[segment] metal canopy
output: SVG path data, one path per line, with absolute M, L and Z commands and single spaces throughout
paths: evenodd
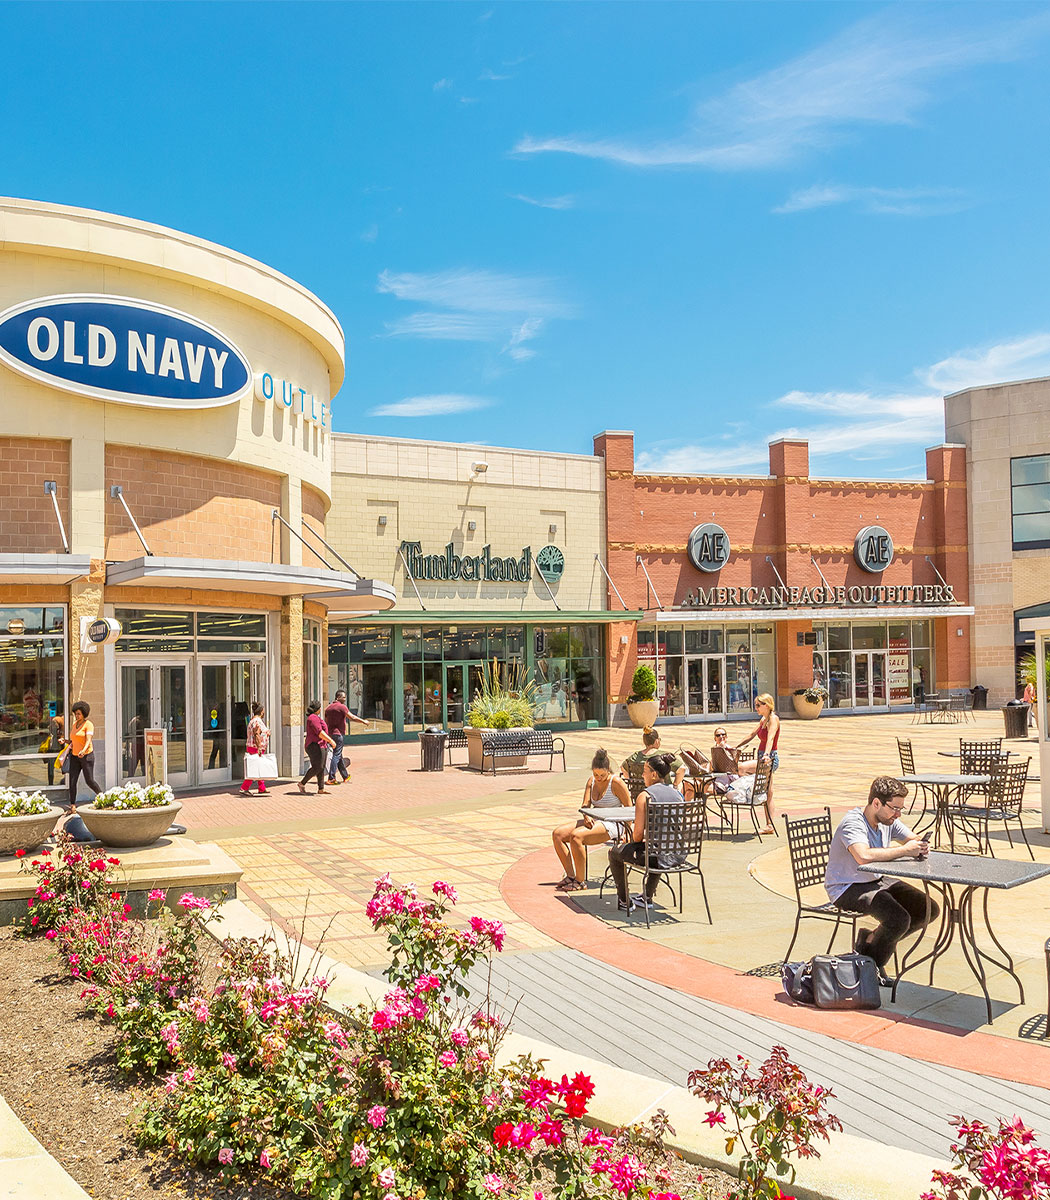
M 88 575 L 91 567 L 90 555 L 58 554 L 23 554 L 1 553 L 0 558 L 0 585 L 67 585 Z

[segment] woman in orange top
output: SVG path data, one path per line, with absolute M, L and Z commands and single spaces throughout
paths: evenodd
M 94 776 L 93 724 L 89 720 L 90 706 L 86 701 L 78 700 L 72 706 L 72 722 L 66 743 L 69 748 L 68 760 L 69 798 L 71 811 L 75 811 L 79 780 L 82 774 L 86 784 L 96 795 L 103 790 L 96 782 Z

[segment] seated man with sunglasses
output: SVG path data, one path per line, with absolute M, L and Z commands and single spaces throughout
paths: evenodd
M 924 859 L 929 853 L 929 843 L 918 838 L 900 819 L 908 789 L 900 779 L 883 776 L 872 780 L 867 806 L 854 808 L 844 816 L 832 839 L 824 883 L 832 903 L 845 911 L 872 915 L 879 928 L 858 933 L 856 951 L 872 958 L 878 967 L 882 986 L 890 986 L 883 971 L 900 939 L 938 917 L 939 906 L 921 890 L 900 879 L 887 878 L 859 871 L 861 865 L 905 859 Z

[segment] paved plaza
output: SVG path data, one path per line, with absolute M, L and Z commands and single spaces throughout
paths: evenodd
M 945 1119 L 961 1088 L 984 1117 L 1015 1109 L 1050 1134 L 1050 1094 L 1042 1088 L 1050 1062 L 1045 1030 L 1046 980 L 1042 946 L 1050 930 L 1050 877 L 991 898 L 994 929 L 1014 956 L 1027 995 L 1020 1005 L 1014 984 L 1001 973 L 990 978 L 994 1021 L 988 1025 L 979 989 L 954 950 L 939 963 L 933 988 L 924 972 L 909 978 L 879 1013 L 830 1013 L 789 1005 L 781 991 L 778 967 L 789 942 L 796 906 L 784 839 L 743 835 L 707 841 L 702 858 L 714 921 L 708 925 L 696 880 L 687 881 L 682 915 L 661 892 L 649 931 L 641 913 L 619 914 L 610 888 L 598 895 L 606 852 L 591 851 L 589 889 L 566 898 L 552 887 L 561 874 L 550 843 L 550 830 L 577 810 L 594 749 L 602 744 L 617 762 L 641 744 L 637 730 L 608 729 L 566 734 L 568 769 L 509 771 L 482 776 L 457 761 L 440 773 L 421 773 L 417 746 L 407 744 L 354 747 L 351 782 L 322 797 L 300 796 L 295 785 L 277 785 L 265 798 L 228 792 L 188 794 L 182 814 L 194 838 L 216 842 L 245 868 L 240 895 L 256 913 L 315 945 L 322 937 L 329 955 L 372 974 L 384 966 L 385 939 L 373 933 L 362 912 L 378 873 L 425 886 L 438 877 L 458 887 L 462 914 L 480 913 L 504 921 L 508 940 L 495 977 L 522 1030 L 623 1066 L 636 1060 L 633 1031 L 642 1006 L 658 1017 L 647 1073 L 681 1083 L 688 1068 L 728 1049 L 751 1054 L 782 1040 L 814 1076 L 828 1079 L 847 1100 L 846 1126 L 862 1132 L 867 1102 L 851 1091 L 850 1079 L 859 1068 L 862 1079 L 909 1080 L 903 1127 L 884 1132 L 879 1140 L 932 1153 L 947 1146 Z M 950 771 L 953 764 L 938 752 L 958 748 L 959 737 L 998 736 L 1003 717 L 992 711 L 965 725 L 912 725 L 910 713 L 785 722 L 774 796 L 780 814 L 812 814 L 829 805 L 833 819 L 865 799 L 872 776 L 899 773 L 896 737 L 911 737 L 919 770 Z M 1050 837 L 1039 831 L 1038 783 L 1027 788 L 1025 822 L 1038 860 L 1050 863 Z M 830 926 L 805 922 L 793 957 L 804 958 L 825 949 Z M 710 727 L 661 726 L 663 748 L 710 741 Z M 996 839 L 997 855 L 1027 860 L 1026 852 Z M 596 1041 L 585 1015 L 593 1009 L 608 1032 Z M 1037 762 L 1035 742 L 1010 742 L 1013 748 Z M 731 724 L 731 741 L 751 729 Z

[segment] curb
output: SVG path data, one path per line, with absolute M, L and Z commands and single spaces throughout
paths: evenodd
M 90 1200 L 89 1195 L 44 1148 L 29 1131 L 2 1097 L 0 1097 L 0 1171 L 3 1180 L 0 1184 L 0 1196 L 5 1200 L 38 1200 L 41 1196 L 51 1200 Z
M 581 1070 L 590 1075 L 597 1090 L 589 1112 L 591 1123 L 606 1129 L 634 1124 L 664 1109 L 677 1133 L 666 1143 L 690 1162 L 735 1174 L 736 1162 L 725 1153 L 725 1135 L 703 1125 L 706 1107 L 684 1088 L 592 1060 L 528 1037 L 510 1032 L 503 1043 L 499 1059 L 506 1062 L 523 1055 L 545 1060 L 549 1073 L 572 1075 Z M 948 1163 L 909 1151 L 885 1147 L 876 1142 L 841 1132 L 820 1149 L 821 1158 L 804 1160 L 790 1192 L 799 1200 L 914 1200 L 930 1187 L 931 1171 Z M 328 956 L 305 949 L 313 973 L 320 971 L 331 980 L 326 999 L 335 1007 L 348 1008 L 381 1000 L 388 985 Z M 294 955 L 300 946 L 294 938 L 252 913 L 242 901 L 233 899 L 221 906 L 222 921 L 211 932 L 216 938 L 274 936 L 281 948 Z

